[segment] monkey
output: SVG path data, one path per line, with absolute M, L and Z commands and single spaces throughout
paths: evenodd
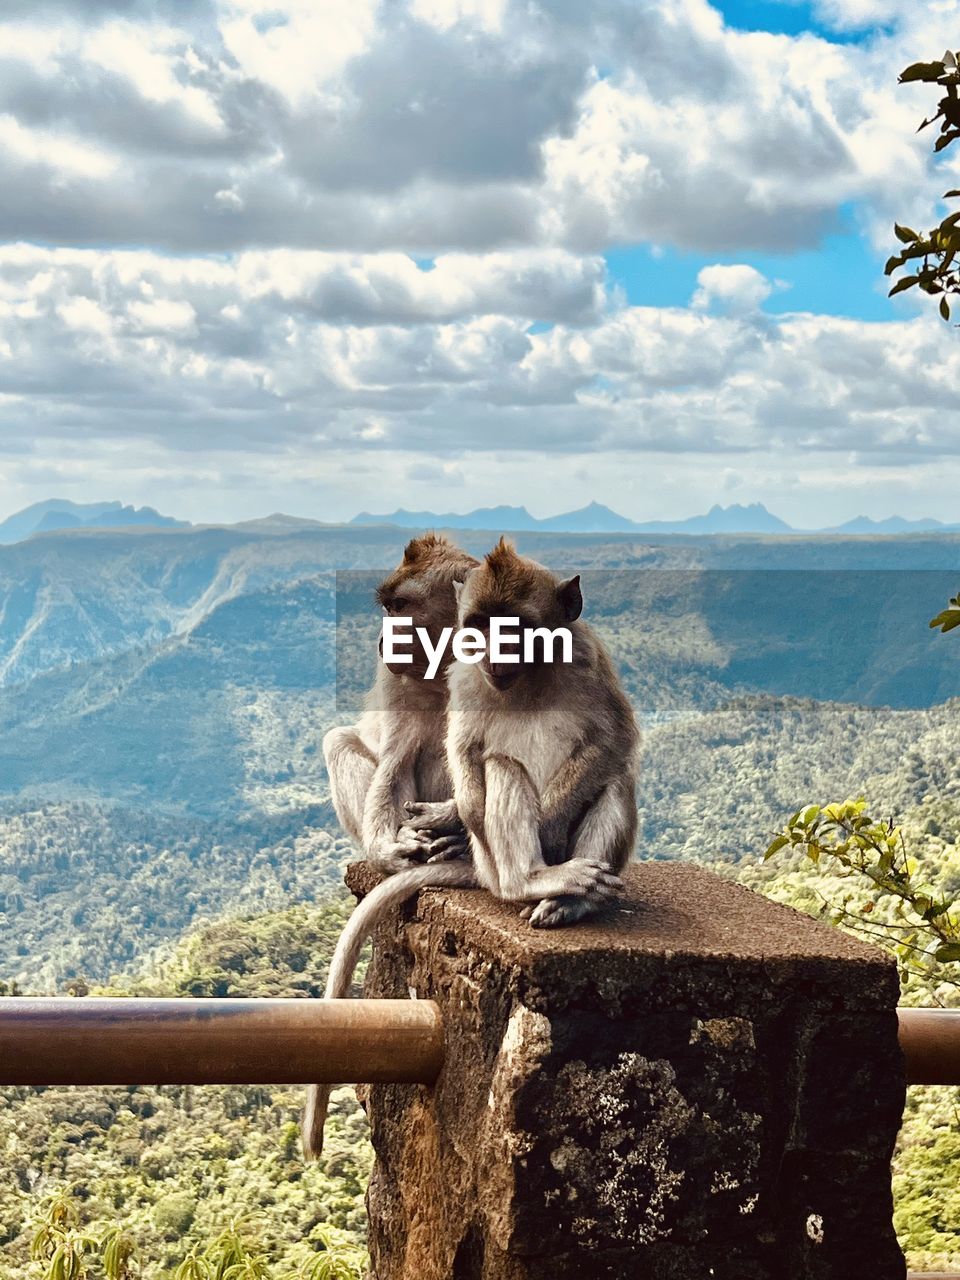
M 447 688 L 444 678 L 426 679 L 430 657 L 414 632 L 409 663 L 379 662 L 376 679 L 358 724 L 332 729 L 324 736 L 323 749 L 334 807 L 341 825 L 361 846 L 369 859 L 392 877 L 422 862 L 436 865 L 468 854 L 465 831 L 452 809 L 446 824 L 439 815 L 433 827 L 415 830 L 406 825 L 406 802 L 444 800 L 453 794 L 444 748 Z M 455 587 L 478 562 L 444 537 L 429 533 L 409 541 L 399 565 L 378 585 L 376 597 L 386 615 L 411 618 L 415 627 L 424 627 L 434 646 L 442 630 L 456 622 Z M 309 1086 L 303 1126 L 304 1152 L 310 1158 L 320 1154 L 330 1087 Z M 323 998 L 342 998 L 348 996 L 357 957 L 349 965 L 331 964 Z M 443 868 L 431 864 L 430 873 L 443 879 Z
M 614 899 L 622 884 L 619 875 L 635 847 L 637 824 L 635 793 L 640 731 L 602 642 L 581 618 L 583 600 L 579 575 L 560 582 L 544 567 L 519 555 L 503 537 L 480 566 L 470 571 L 457 589 L 459 624 L 488 634 L 491 617 L 518 617 L 523 630 L 570 628 L 571 663 L 552 664 L 542 659 L 501 664 L 487 654 L 477 663 L 450 666 L 446 750 L 453 781 L 453 797 L 441 802 L 408 801 L 408 827 L 419 834 L 445 832 L 459 819 L 466 825 L 472 858 L 412 868 L 383 880 L 358 905 L 340 938 L 331 965 L 329 985 L 346 993 L 364 941 L 392 908 L 424 887 L 484 888 L 501 899 L 524 903 L 521 913 L 534 928 L 551 928 L 583 920 Z M 323 1116 L 313 1115 L 314 1127 L 307 1135 L 308 1150 L 320 1149 Z
M 387 872 L 396 872 L 422 859 L 428 839 L 406 826 L 405 802 L 447 799 L 452 793 L 444 746 L 447 688 L 444 678 L 426 679 L 429 657 L 414 631 L 408 663 L 378 663 L 377 675 L 358 725 L 331 729 L 324 737 L 323 748 L 335 811 L 343 828 L 360 844 L 368 858 Z M 385 614 L 412 618 L 415 627 L 423 627 L 434 645 L 443 628 L 456 623 L 455 587 L 478 562 L 445 538 L 431 533 L 410 541 L 397 568 L 380 583 L 375 594 Z M 435 829 L 431 857 L 463 845 L 464 837 L 458 821 Z
M 491 617 L 518 617 L 521 633 L 568 628 L 571 636 L 571 661 L 494 661 L 488 649 L 477 663 L 454 663 L 449 672 L 450 697 L 447 720 L 447 753 L 454 786 L 453 802 L 413 804 L 408 825 L 415 830 L 446 830 L 456 813 L 469 833 L 473 873 L 480 885 L 499 898 L 523 903 L 522 913 L 537 929 L 570 924 L 592 915 L 621 889 L 619 874 L 634 849 L 637 827 L 635 791 L 639 760 L 639 732 L 632 710 L 601 640 L 582 619 L 583 599 L 579 575 L 560 581 L 542 565 L 518 555 L 513 545 L 502 538 L 480 567 L 470 572 L 458 592 L 460 625 L 489 635 Z

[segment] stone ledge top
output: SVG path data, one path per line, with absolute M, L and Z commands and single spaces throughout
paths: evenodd
M 791 908 L 781 905 L 695 864 L 683 862 L 634 862 L 623 871 L 627 891 L 619 903 L 593 920 L 554 930 L 536 930 L 520 917 L 518 904 L 504 902 L 481 890 L 430 889 L 421 892 L 417 909 L 419 920 L 453 931 L 462 945 L 490 953 L 502 963 L 528 967 L 542 961 L 584 960 L 602 953 L 619 968 L 628 957 L 757 962 L 767 968 L 842 967 L 849 976 L 852 966 L 860 981 L 876 980 L 883 986 L 896 977 L 895 960 L 882 951 Z M 382 878 L 378 870 L 362 861 L 347 867 L 346 884 L 361 897 Z

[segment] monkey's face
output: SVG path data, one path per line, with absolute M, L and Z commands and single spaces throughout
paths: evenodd
M 430 534 L 409 543 L 401 563 L 378 587 L 376 595 L 385 617 L 411 618 L 411 643 L 402 650 L 413 660 L 405 663 L 385 663 L 387 670 L 396 675 L 425 679 L 431 659 L 421 642 L 418 627 L 426 632 L 432 645 L 436 646 L 444 629 L 456 627 L 457 615 L 455 582 L 462 579 L 470 569 L 476 566 L 476 561 L 447 540 Z M 383 634 L 378 642 L 381 659 L 383 654 Z
M 547 667 L 545 633 L 566 627 L 580 615 L 582 603 L 578 576 L 560 583 L 546 568 L 518 555 L 510 547 L 507 552 L 497 548 L 486 560 L 482 566 L 469 574 L 460 594 L 459 625 L 477 630 L 485 639 L 484 653 L 477 665 L 484 680 L 492 688 L 502 693 L 540 673 Z M 491 652 L 491 622 L 493 618 L 518 619 L 509 629 L 516 642 L 510 644 L 510 655 L 515 661 L 498 661 L 496 653 Z
M 428 657 L 419 638 L 418 628 L 426 628 L 429 634 L 433 632 L 435 621 L 433 615 L 437 613 L 437 602 L 424 588 L 426 584 L 415 577 L 409 576 L 402 581 L 391 585 L 381 584 L 377 594 L 384 616 L 395 618 L 409 618 L 411 622 L 411 643 L 404 646 L 404 654 L 410 656 L 410 661 L 403 663 L 385 662 L 385 666 L 391 674 L 412 676 L 423 680 L 427 671 Z M 378 647 L 382 659 L 384 646 L 382 632 Z M 448 589 L 452 610 L 453 593 L 452 585 Z

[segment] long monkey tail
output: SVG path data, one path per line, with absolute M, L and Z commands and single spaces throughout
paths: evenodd
M 345 999 L 349 994 L 360 953 L 366 941 L 377 925 L 389 911 L 420 890 L 429 887 L 477 887 L 478 882 L 471 862 L 456 862 L 427 864 L 388 876 L 366 895 L 353 912 L 338 941 L 330 966 L 324 994 L 325 999 Z M 318 1159 L 322 1151 L 324 1127 L 332 1085 L 309 1085 L 302 1127 L 303 1149 L 306 1159 Z

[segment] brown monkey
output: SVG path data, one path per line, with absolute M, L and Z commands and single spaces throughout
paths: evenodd
M 431 830 L 414 831 L 406 825 L 408 801 L 445 801 L 453 794 L 444 745 L 448 686 L 442 672 L 433 679 L 425 679 L 430 659 L 414 630 L 410 664 L 379 664 L 376 678 L 358 725 L 330 730 L 322 742 L 333 802 L 342 827 L 361 844 L 369 859 L 392 874 L 421 862 L 445 861 L 468 853 L 466 836 L 454 810 L 445 825 L 439 817 Z M 408 543 L 401 563 L 377 588 L 377 598 L 386 615 L 411 618 L 413 626 L 425 628 L 434 647 L 443 628 L 455 625 L 457 609 L 455 589 L 478 561 L 442 537 L 428 533 Z M 319 1156 L 330 1089 L 326 1086 L 309 1087 L 304 1120 L 304 1148 L 307 1156 Z M 348 996 L 362 937 L 351 964 L 332 963 L 325 989 L 325 999 Z M 440 880 L 445 868 L 430 866 L 429 872 Z
M 634 848 L 637 824 L 635 792 L 640 737 L 632 711 L 600 639 L 580 617 L 583 604 L 579 576 L 560 582 L 544 567 L 519 555 L 503 538 L 459 590 L 459 624 L 489 634 L 491 617 L 517 617 L 522 632 L 568 628 L 572 639 L 571 662 L 534 660 L 506 664 L 492 662 L 488 653 L 476 664 L 457 663 L 450 670 L 447 751 L 453 780 L 456 811 L 469 832 L 474 872 L 480 884 L 498 897 L 533 904 L 524 911 L 535 928 L 567 924 L 593 913 L 621 887 L 618 875 Z M 453 805 L 414 805 L 411 823 L 420 830 L 445 829 L 453 817 Z

